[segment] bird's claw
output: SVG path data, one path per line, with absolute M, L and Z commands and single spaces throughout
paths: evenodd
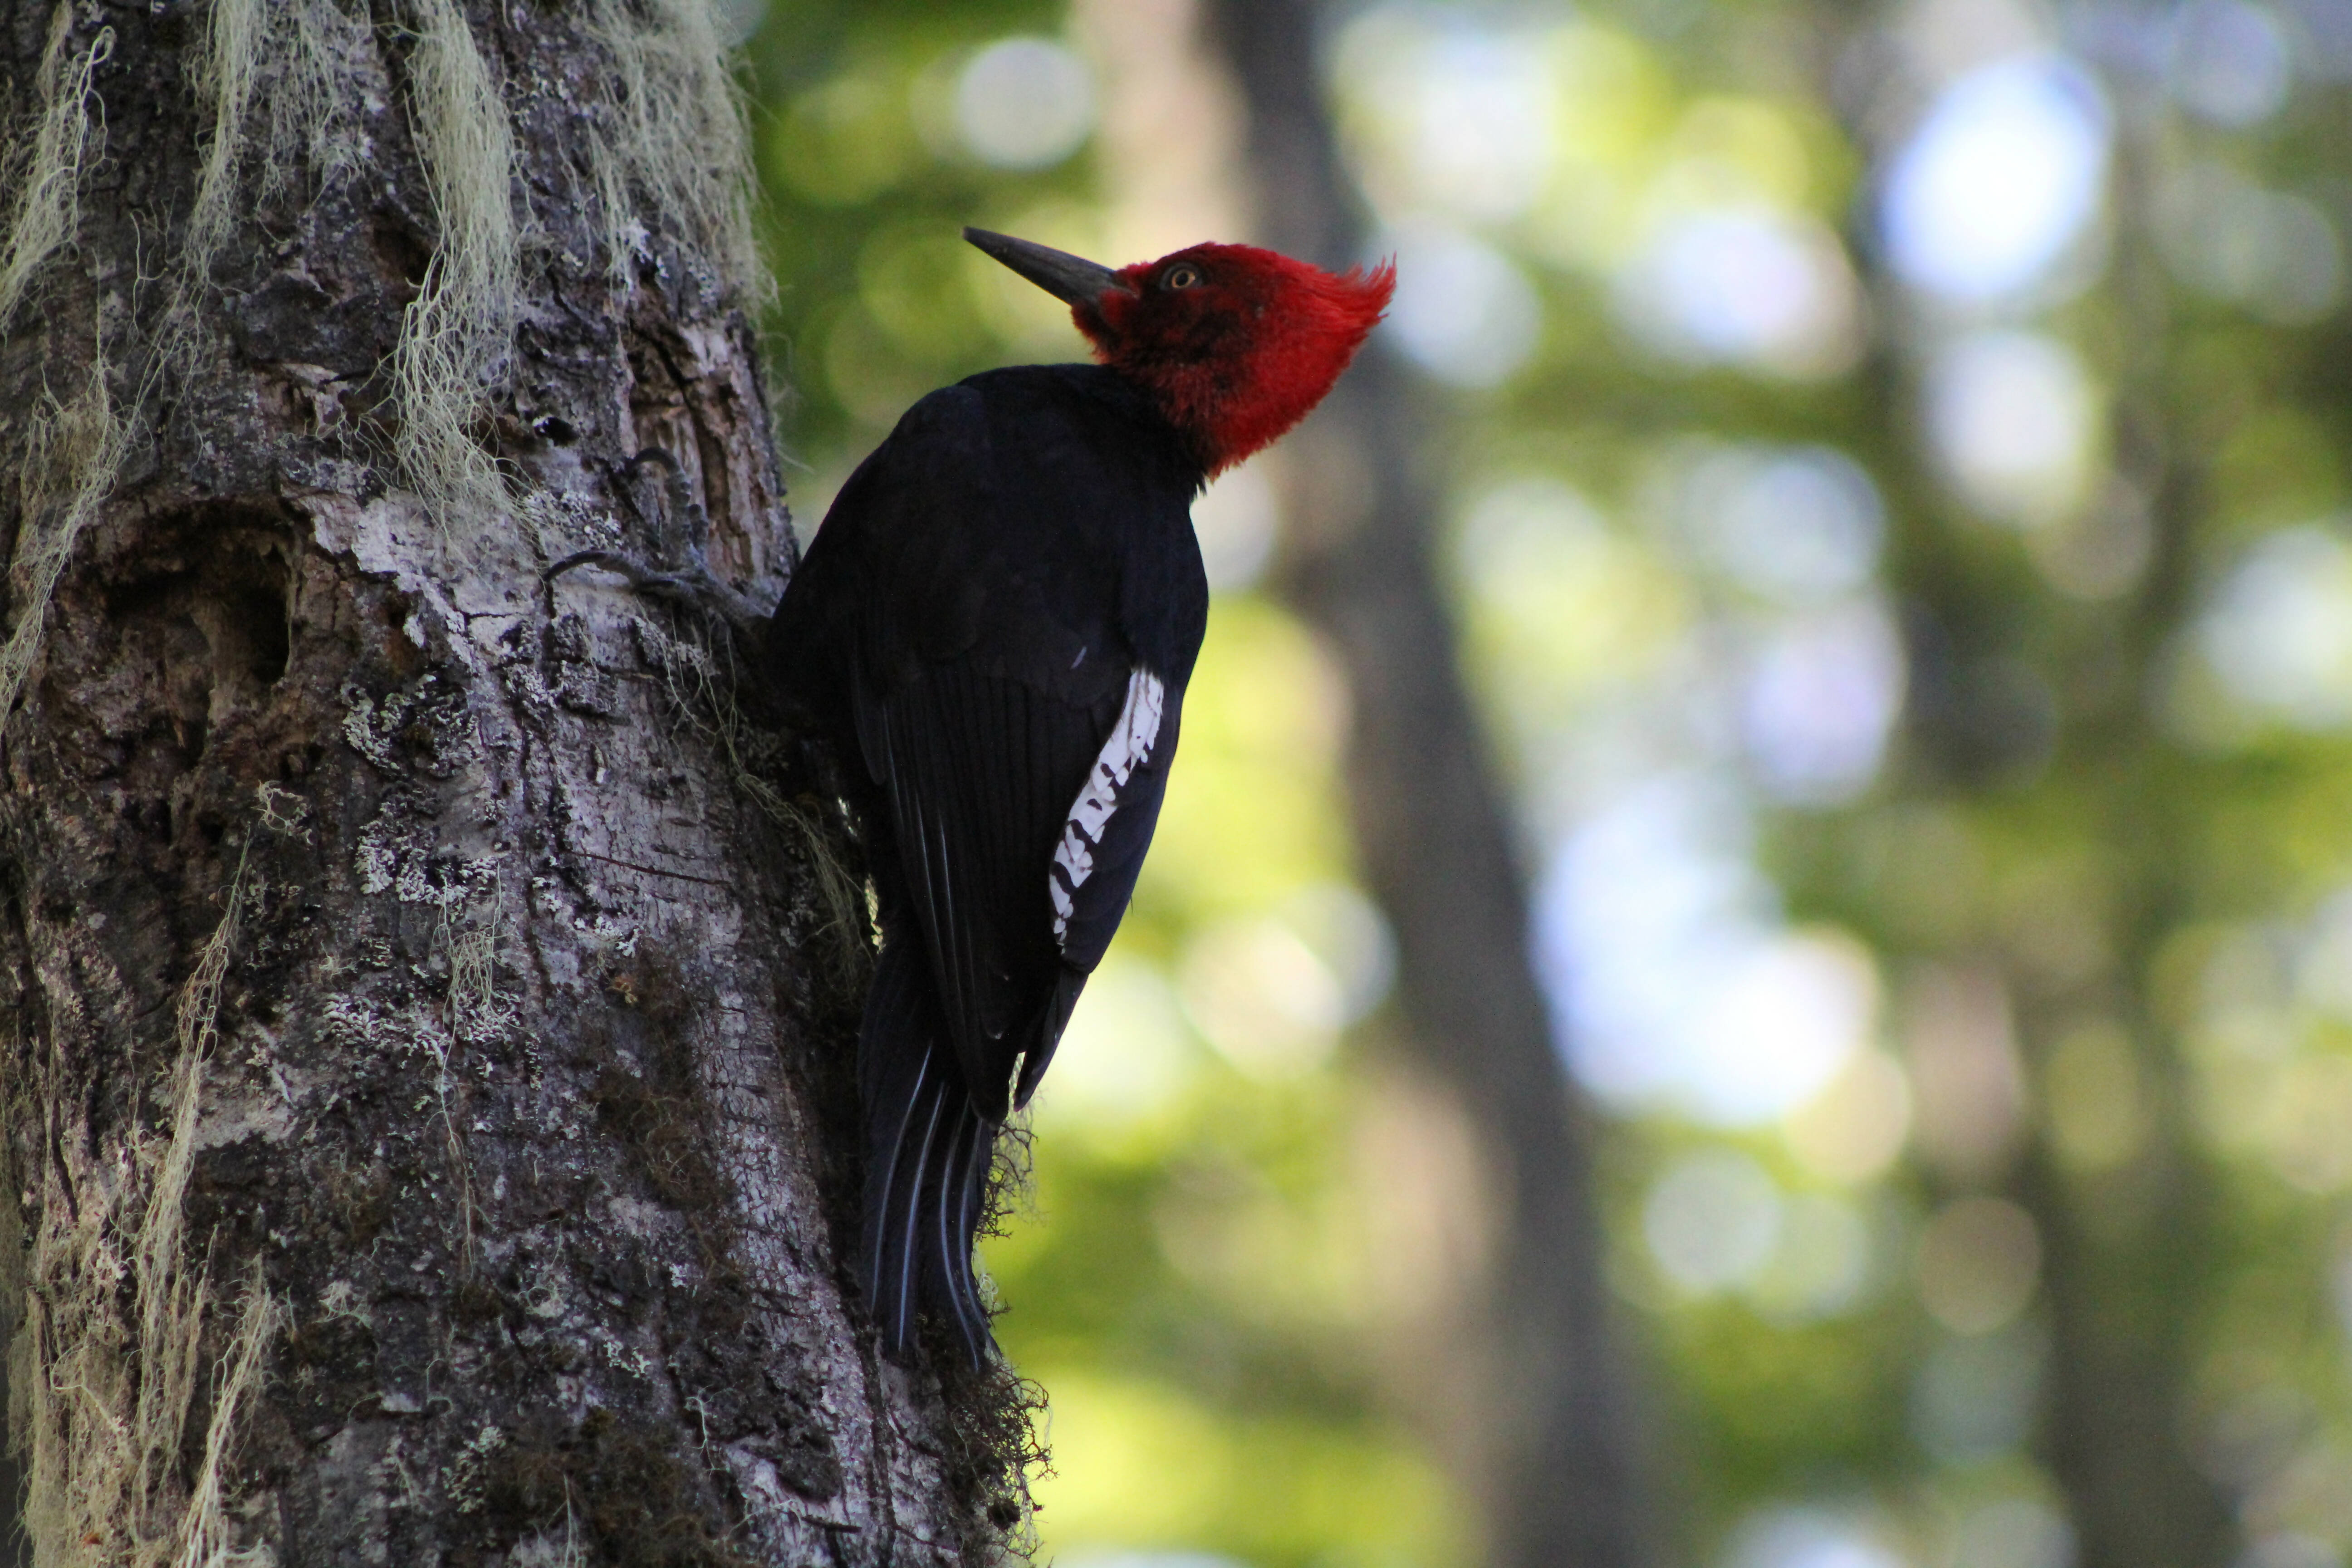
M 740 633 L 752 633 L 765 617 L 744 596 L 719 581 L 699 562 L 687 574 L 656 573 L 625 556 L 598 548 L 577 552 L 547 567 L 541 575 L 546 584 L 581 566 L 594 566 L 625 578 L 635 591 L 710 615 Z

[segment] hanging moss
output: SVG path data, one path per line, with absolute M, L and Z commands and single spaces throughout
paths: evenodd
M 92 83 L 94 73 L 112 54 L 115 37 L 111 28 L 100 28 L 86 48 L 73 55 L 72 6 L 58 4 L 38 78 L 42 106 L 30 135 L 0 160 L 0 187 L 12 187 L 19 193 L 0 247 L 0 331 L 6 328 L 31 285 L 51 257 L 72 239 L 78 228 L 82 175 L 100 135 Z
M 11 1438 L 29 1460 L 26 1521 L 38 1564 L 81 1559 L 93 1548 L 104 1560 L 142 1568 L 220 1563 L 229 1540 L 221 1484 L 242 1404 L 259 1387 L 264 1353 L 284 1327 L 284 1308 L 268 1289 L 257 1259 L 234 1310 L 224 1311 L 202 1269 L 188 1267 L 184 1204 L 195 1154 L 204 1066 L 215 1047 L 218 1004 L 238 932 L 246 886 L 242 860 L 226 895 L 223 915 L 177 998 L 169 1131 L 132 1141 L 130 1155 L 137 1175 L 97 1202 L 49 1205 L 28 1258 L 28 1318 L 11 1365 Z M 210 1411 L 200 1439 L 190 1429 L 201 1390 Z M 227 1342 L 208 1367 L 205 1343 L 226 1332 Z
M 519 288 L 520 244 L 509 193 L 515 153 L 505 110 L 488 68 L 455 0 L 417 0 L 418 31 L 411 57 L 412 125 L 430 190 L 438 235 L 421 290 L 404 314 L 393 363 L 400 412 L 395 454 L 402 473 L 446 531 L 468 513 L 498 510 L 507 501 L 503 479 L 472 433 L 486 389 L 509 357 Z

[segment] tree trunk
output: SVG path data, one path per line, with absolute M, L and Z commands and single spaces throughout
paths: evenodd
M 713 569 L 761 601 L 779 591 L 793 552 L 750 324 L 740 129 L 702 0 L 588 0 L 565 7 L 452 0 L 211 0 L 211 5 L 15 5 L 0 23 L 0 106 L 12 148 L 0 203 L 0 523 L 11 550 L 0 731 L 0 1062 L 15 1200 L 0 1205 L 1 1259 L 22 1271 L 10 1381 L 37 1562 L 968 1563 L 998 1560 L 1020 1528 L 1024 1412 L 1010 1378 L 881 1361 L 835 1261 L 856 1222 L 853 1032 L 866 952 L 864 898 L 832 803 L 732 700 L 726 643 L 585 571 L 541 584 L 547 563 L 592 546 L 675 567 L 705 542 Z
M 2151 559 L 2137 590 L 2116 603 L 2099 658 L 2109 666 L 2104 703 L 2076 701 L 2072 744 L 2103 764 L 2088 777 L 2090 836 L 2097 845 L 2167 846 L 2166 851 L 2117 858 L 2097 942 L 2115 956 L 2091 982 L 2024 987 L 2023 1037 L 2039 1060 L 2084 1016 L 2110 1016 L 2131 1039 L 2147 1127 L 2133 1157 L 2111 1173 L 2068 1171 L 2046 1135 L 2037 1138 L 2015 1191 L 2042 1227 L 2053 1358 L 2040 1447 L 2070 1502 L 2081 1568 L 2198 1568 L 2229 1560 L 2236 1533 L 2228 1500 L 2191 1448 L 2200 1339 L 2231 1249 L 2216 1173 L 2199 1142 L 2191 1079 L 2176 1025 L 2158 1005 L 2169 939 L 2191 919 L 2193 892 L 2179 847 L 2196 844 L 2212 796 L 2158 728 L 2146 692 L 2157 690 L 2182 626 L 2193 624 L 2200 518 L 2209 508 L 2203 458 L 2177 428 L 2172 290 L 2155 237 L 2165 109 L 2146 100 L 2155 89 L 2122 83 L 2110 209 L 2115 231 L 2110 290 L 2129 328 L 2112 375 L 2112 437 L 2116 471 L 2147 498 Z
M 1292 497 L 1281 588 L 1332 640 L 1350 677 L 1353 721 L 1347 766 L 1358 843 L 1371 887 L 1397 928 L 1401 993 L 1413 1068 L 1446 1086 L 1475 1126 L 1496 1182 L 1497 1247 L 1478 1343 L 1454 1347 L 1463 1377 L 1458 1430 L 1471 1435 L 1470 1480 L 1492 1528 L 1487 1560 L 1502 1568 L 1635 1568 L 1653 1555 L 1641 1494 L 1637 1425 L 1603 1281 L 1586 1109 L 1566 1076 L 1530 963 L 1527 896 L 1509 819 L 1461 672 L 1433 566 L 1431 520 L 1438 503 L 1426 472 L 1444 420 L 1391 356 L 1369 352 L 1293 441 L 1290 471 L 1303 477 Z M 1215 26 L 1244 89 L 1265 240 L 1280 249 L 1330 266 L 1358 260 L 1363 243 L 1321 100 L 1313 0 L 1217 0 Z

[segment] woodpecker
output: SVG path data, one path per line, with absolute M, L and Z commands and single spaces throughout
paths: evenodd
M 1278 438 L 1322 399 L 1386 310 L 1393 266 L 1334 274 L 1262 248 L 1211 242 L 1115 270 L 1039 244 L 971 227 L 966 241 L 1067 303 L 1099 363 L 1000 368 L 920 399 L 845 484 L 776 610 L 764 638 L 767 678 L 842 754 L 865 828 L 882 941 L 856 1046 L 866 1156 L 859 1280 L 889 1350 L 903 1353 L 920 1305 L 947 1317 L 977 1367 L 992 1343 L 971 1257 L 998 1132 L 1037 1088 L 1077 999 L 1124 915 L 1159 816 L 1209 600 L 1189 507 L 1209 479 Z

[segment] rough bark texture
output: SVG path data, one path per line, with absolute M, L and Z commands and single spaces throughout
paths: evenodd
M 1293 495 L 1281 585 L 1294 605 L 1329 635 L 1350 676 L 1354 721 L 1347 760 L 1357 838 L 1370 880 L 1398 931 L 1401 994 L 1417 1067 L 1450 1088 L 1477 1128 L 1498 1188 L 1497 1253 L 1481 1344 L 1456 1350 L 1476 1370 L 1461 1396 L 1477 1453 L 1474 1475 L 1492 1530 L 1488 1561 L 1513 1568 L 1631 1568 L 1650 1559 L 1630 1392 L 1603 1283 L 1586 1113 L 1565 1074 L 1530 964 L 1525 890 L 1505 805 L 1463 680 L 1433 563 L 1431 458 L 1442 422 L 1391 357 L 1369 353 L 1293 441 L 1291 470 L 1303 476 Z M 1214 24 L 1244 89 L 1266 243 L 1328 266 L 1358 260 L 1362 242 L 1321 100 L 1313 0 L 1217 0 Z
M 904 1563 L 995 1561 L 1016 1526 L 1021 1414 L 1009 1385 L 879 1361 L 835 1258 L 856 1226 L 850 1041 L 866 949 L 834 812 L 730 700 L 724 649 L 592 573 L 541 583 L 547 563 L 591 545 L 672 563 L 706 531 L 713 565 L 756 596 L 780 591 L 792 547 L 737 263 L 724 254 L 727 147 L 703 149 L 705 187 L 682 191 L 659 124 L 709 28 L 682 0 L 551 5 L 439 0 L 14 5 L 0 13 L 0 108 L 17 158 L 7 175 L 0 350 L 0 541 L 13 550 L 8 622 L 35 659 L 5 730 L 0 845 L 0 1047 L 14 1199 L 0 1204 L 0 1259 L 25 1272 L 10 1413 L 30 1471 L 30 1539 L 40 1562 Z M 63 168 L 68 241 L 40 249 L 35 184 Z M 433 407 L 429 353 L 463 374 L 455 404 Z M 431 442 L 436 427 L 502 464 L 502 476 Z

